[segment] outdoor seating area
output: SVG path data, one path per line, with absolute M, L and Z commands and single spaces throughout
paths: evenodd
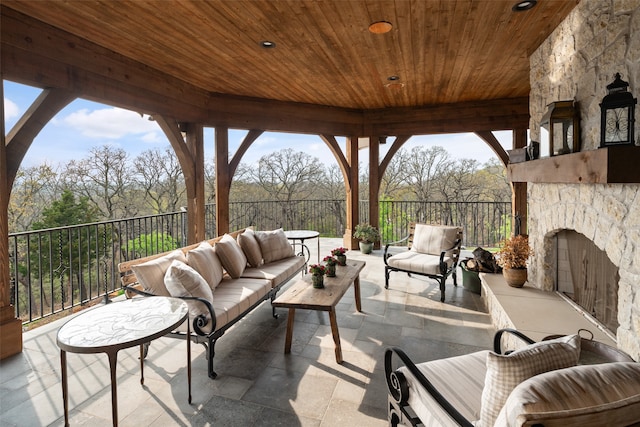
M 207 363 L 202 346 L 192 346 L 192 405 L 187 403 L 187 382 L 184 340 L 165 338 L 154 340 L 145 361 L 144 386 L 140 385 L 139 351 L 136 347 L 120 350 L 117 373 L 120 425 L 192 425 L 387 426 L 387 391 L 383 365 L 384 351 L 387 346 L 402 347 L 410 354 L 419 354 L 424 361 L 471 353 L 490 347 L 494 329 L 478 295 L 459 287 L 447 286 L 447 302 L 441 304 L 438 283 L 425 277 L 398 275 L 391 290 L 384 290 L 382 250 L 376 250 L 370 256 L 349 250 L 346 259 L 365 261 L 366 265 L 360 273 L 361 312 L 357 311 L 354 292 L 350 289 L 335 306 L 340 331 L 343 364 L 336 363 L 335 347 L 328 315 L 320 311 L 297 309 L 290 353 L 284 354 L 288 316 L 287 309 L 277 309 L 278 319 L 272 317 L 271 303 L 265 301 L 226 332 L 216 344 L 216 380 L 207 376 Z M 64 425 L 60 368 L 60 352 L 56 345 L 56 334 L 66 318 L 24 333 L 24 352 L 0 362 L 0 383 L 3 407 L 0 424 L 9 426 Z M 104 354 L 67 354 L 70 424 L 90 423 L 100 425 L 111 425 L 111 401 L 108 359 Z M 320 238 L 321 257 L 340 245 L 341 239 Z M 309 245 L 312 259 L 317 257 L 315 245 Z

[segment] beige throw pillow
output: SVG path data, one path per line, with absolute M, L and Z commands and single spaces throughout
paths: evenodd
M 553 370 L 575 366 L 578 362 L 580 351 L 580 337 L 576 334 L 555 339 L 536 343 L 507 355 L 501 355 L 491 352 L 487 354 L 487 369 L 481 403 L 481 413 L 479 426 L 490 427 L 494 425 L 499 413 L 504 405 L 513 389 L 522 382 L 536 375 Z
M 198 247 L 187 252 L 186 258 L 189 265 L 192 267 L 205 279 L 212 291 L 216 288 L 223 278 L 223 267 L 212 246 L 207 241 L 203 241 Z
M 224 268 L 231 277 L 235 279 L 240 277 L 244 271 L 247 265 L 247 259 L 237 241 L 230 234 L 225 234 L 213 247 L 215 253 L 218 257 Z
M 178 297 L 199 297 L 207 300 L 211 302 L 213 298 L 212 292 L 206 280 L 194 269 L 188 265 L 175 259 L 171 264 L 166 272 L 164 277 L 165 285 L 171 296 Z M 186 300 L 189 307 L 190 322 L 197 316 L 202 314 L 210 318 L 210 314 L 208 309 L 203 303 L 192 300 Z
M 265 264 L 282 259 L 294 256 L 293 250 L 282 228 L 271 231 L 256 231 L 255 236 L 260 246 L 261 251 Z
M 144 290 L 155 295 L 164 296 L 170 296 L 170 295 L 164 284 L 164 275 L 174 259 L 183 262 L 187 262 L 183 252 L 178 249 L 164 256 L 133 266 L 132 270 L 135 274 L 138 282 L 142 285 Z
M 245 255 L 247 259 L 250 266 L 255 268 L 260 266 L 263 261 L 261 249 L 259 244 L 252 229 L 246 229 L 244 232 L 238 235 L 237 240 Z

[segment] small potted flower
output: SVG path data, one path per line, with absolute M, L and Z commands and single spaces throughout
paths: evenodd
M 347 249 L 343 247 L 339 247 L 332 250 L 331 253 L 337 260 L 338 261 L 338 265 L 343 266 L 347 265 L 346 264 L 346 253 Z
M 338 262 L 337 259 L 332 256 L 325 256 L 323 260 L 326 266 L 326 273 L 327 277 L 335 277 L 336 275 L 336 266 Z
M 527 235 L 517 235 L 504 240 L 498 254 L 497 262 L 503 269 L 503 275 L 506 281 L 509 286 L 518 288 L 523 286 L 527 279 L 527 262 L 531 252 Z
M 326 270 L 325 266 L 321 264 L 313 264 L 309 266 L 309 271 L 312 275 L 312 281 L 313 287 L 319 289 L 324 288 L 324 277 Z
M 372 251 L 374 243 L 380 241 L 380 234 L 377 228 L 374 227 L 367 223 L 363 223 L 356 225 L 355 231 L 353 237 L 360 240 L 359 245 L 360 249 L 363 254 L 370 254 Z

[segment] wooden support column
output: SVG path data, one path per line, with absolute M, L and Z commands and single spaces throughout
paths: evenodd
M 512 231 L 513 233 L 528 234 L 527 227 L 527 182 L 512 182 L 512 216 L 513 220 Z M 513 129 L 513 148 L 524 148 L 527 144 L 526 129 Z
M 216 184 L 216 235 L 222 235 L 229 232 L 230 222 L 229 205 L 231 178 L 231 168 L 229 162 L 228 155 L 229 151 L 228 146 L 228 127 L 215 127 L 215 162 Z
M 206 239 L 205 220 L 205 195 L 204 172 L 204 141 L 203 126 L 198 124 L 189 123 L 184 125 L 184 129 L 186 132 L 186 142 L 188 150 L 191 154 L 193 169 L 189 181 L 186 180 L 187 200 L 188 236 L 188 244 L 196 243 Z
M 379 224 L 379 197 L 380 177 L 379 154 L 379 138 L 376 136 L 370 136 L 369 139 L 369 223 L 380 231 Z M 374 249 L 380 249 L 380 241 L 374 243 Z
M 346 248 L 350 250 L 358 248 L 358 240 L 353 237 L 353 232 L 355 227 L 359 222 L 359 176 L 358 153 L 358 136 L 352 136 L 347 138 L 346 143 L 346 158 L 349 165 L 348 174 L 348 181 L 346 199 L 346 224 L 345 233 L 343 237 L 343 243 Z

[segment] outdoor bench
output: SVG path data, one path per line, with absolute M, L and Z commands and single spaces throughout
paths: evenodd
M 119 270 L 123 287 L 128 298 L 146 296 L 169 296 L 182 298 L 188 302 L 191 327 L 191 340 L 205 346 L 208 363 L 208 374 L 211 379 L 217 376 L 213 369 L 214 346 L 217 340 L 233 325 L 266 300 L 274 300 L 279 289 L 304 269 L 306 264 L 304 257 L 295 255 L 282 229 L 270 231 L 256 231 L 248 228 L 178 249 L 120 263 Z M 167 336 L 184 338 L 188 326 L 184 324 Z

